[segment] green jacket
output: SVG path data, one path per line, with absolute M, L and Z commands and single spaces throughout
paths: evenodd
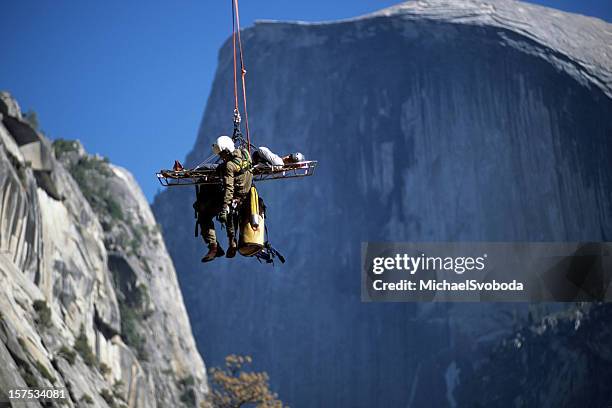
M 232 158 L 221 167 L 221 177 L 223 181 L 224 192 L 223 195 L 223 206 L 230 206 L 233 198 L 242 198 L 246 196 L 251 188 L 253 175 L 251 169 L 252 165 L 250 156 L 246 149 L 235 149 L 232 154 Z

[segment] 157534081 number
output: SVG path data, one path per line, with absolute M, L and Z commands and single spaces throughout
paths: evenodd
M 67 397 L 66 390 L 63 388 L 31 388 L 33 389 L 25 388 L 20 389 L 19 388 L 8 390 L 8 396 L 10 400 L 49 400 L 66 399 Z

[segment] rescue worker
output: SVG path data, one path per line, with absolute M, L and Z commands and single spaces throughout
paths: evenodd
M 207 254 L 202 258 L 201 262 L 209 262 L 226 254 L 217 240 L 214 224 L 214 218 L 222 210 L 223 188 L 219 185 L 199 185 L 197 192 L 197 200 L 193 205 L 197 215 L 197 226 L 199 226 L 201 235 L 209 250 Z
M 226 226 L 228 238 L 228 249 L 225 257 L 231 258 L 235 256 L 237 251 L 237 243 L 235 237 L 238 224 L 238 215 L 241 211 L 242 205 L 250 190 L 252 183 L 251 159 L 248 150 L 243 148 L 236 148 L 232 139 L 228 136 L 220 136 L 212 147 L 213 153 L 219 155 L 223 162 L 218 168 L 222 182 L 223 192 L 222 197 L 222 206 L 221 210 L 218 214 L 217 219 Z

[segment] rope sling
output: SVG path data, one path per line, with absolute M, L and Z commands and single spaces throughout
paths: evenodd
M 249 154 L 251 151 L 251 144 L 248 117 L 246 83 L 245 79 L 247 71 L 245 67 L 241 37 L 239 10 L 238 0 L 230 0 L 232 3 L 232 34 L 233 56 L 234 100 L 234 132 L 232 138 L 235 141 L 239 141 L 244 142 L 240 128 L 241 117 L 239 107 L 239 100 L 237 66 L 238 56 L 240 61 L 241 81 L 241 86 L 244 112 L 246 136 L 246 143 Z M 238 50 L 236 46 L 238 43 Z

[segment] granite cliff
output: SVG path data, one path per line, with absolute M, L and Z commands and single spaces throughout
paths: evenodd
M 173 265 L 154 217 L 140 188 L 127 170 L 111 164 L 104 158 L 87 154 L 77 141 L 56 140 L 53 144 L 25 120 L 16 101 L 5 91 L 0 97 L 0 401 L 5 401 L 10 389 L 29 387 L 48 387 L 65 388 L 68 392 L 64 407 L 166 407 L 195 406 L 207 392 L 205 368 L 194 341 Z M 14 406 L 39 407 L 38 400 L 26 403 L 14 402 Z

